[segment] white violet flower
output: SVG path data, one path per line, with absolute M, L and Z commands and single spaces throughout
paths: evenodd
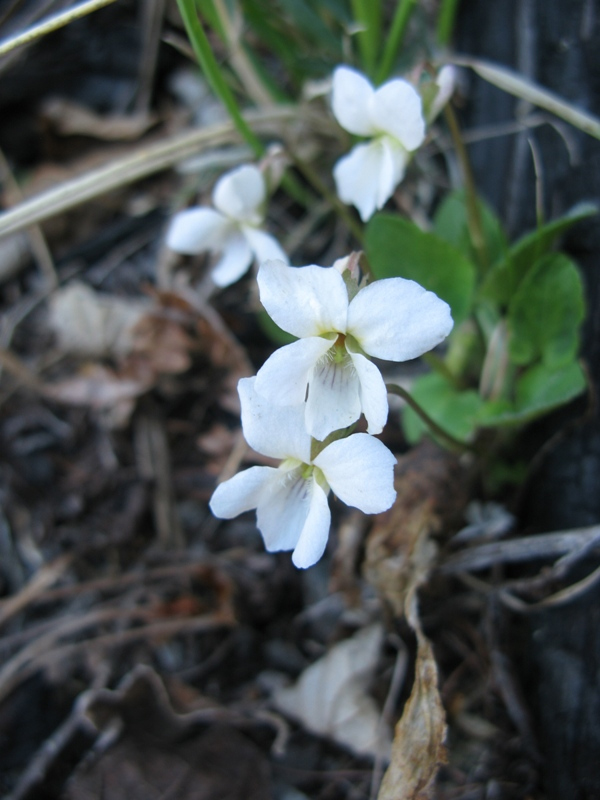
M 369 142 L 356 145 L 351 152 L 336 163 L 333 172 L 338 194 L 341 200 L 356 207 L 363 221 L 367 221 L 377 209 L 381 209 L 402 179 L 411 153 L 421 145 L 425 136 L 425 123 L 420 95 L 410 83 L 402 79 L 391 79 L 376 90 L 360 72 L 341 65 L 333 73 L 332 110 L 339 124 L 352 134 L 374 138 Z
M 212 279 L 217 286 L 225 287 L 239 279 L 247 270 L 254 259 L 259 263 L 264 260 L 275 258 L 288 263 L 287 256 L 275 239 L 259 228 L 264 221 L 264 210 L 267 195 L 264 177 L 258 167 L 251 165 L 243 165 L 223 175 L 215 185 L 212 198 L 215 209 L 204 207 L 189 208 L 178 213 L 174 216 L 167 234 L 166 245 L 178 253 L 193 255 L 205 251 L 222 254 L 212 271 Z
M 415 358 L 432 349 L 448 335 L 453 326 L 449 305 L 413 281 L 400 278 L 393 278 L 376 281 L 359 290 L 351 299 L 344 279 L 338 270 L 313 265 L 299 268 L 289 267 L 278 261 L 267 261 L 261 265 L 257 277 L 261 303 L 278 326 L 300 339 L 275 351 L 257 373 L 255 390 L 276 406 L 304 403 L 307 433 L 321 441 L 334 431 L 349 426 L 364 413 L 370 434 L 382 432 L 388 413 L 387 391 L 381 373 L 367 356 L 399 362 Z
M 381 441 L 361 432 L 329 444 L 311 459 L 311 438 L 304 428 L 304 406 L 273 407 L 254 391 L 255 378 L 243 378 L 238 383 L 244 436 L 252 448 L 261 454 L 282 460 L 279 467 L 254 466 L 236 475 L 218 486 L 210 500 L 210 508 L 217 517 L 229 519 L 251 509 L 256 509 L 258 526 L 268 551 L 294 550 L 292 560 L 297 567 L 308 568 L 320 559 L 326 546 L 331 520 L 327 497 L 330 489 L 344 502 L 369 514 L 387 510 L 394 503 L 393 470 L 396 459 Z

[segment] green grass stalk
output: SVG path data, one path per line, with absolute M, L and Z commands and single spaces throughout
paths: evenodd
M 396 7 L 389 34 L 385 43 L 383 55 L 376 73 L 376 83 L 381 85 L 390 75 L 394 65 L 394 60 L 402 46 L 406 29 L 411 16 L 416 6 L 416 0 L 398 0 Z
M 226 108 L 233 122 L 240 134 L 250 146 L 257 157 L 263 156 L 264 146 L 245 121 L 238 105 L 231 91 L 224 78 L 214 55 L 203 27 L 198 16 L 194 0 L 177 0 L 179 9 L 195 54 L 203 72 L 213 91 Z

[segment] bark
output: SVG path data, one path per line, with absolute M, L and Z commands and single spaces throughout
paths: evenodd
M 600 592 L 591 590 L 581 599 L 527 618 L 526 650 L 522 654 L 522 679 L 532 703 L 544 756 L 544 784 L 549 798 L 585 798 L 600 797 L 600 685 L 597 678 L 600 667 Z M 494 0 L 490 2 L 462 0 L 455 45 L 459 52 L 492 60 L 511 67 L 590 112 L 600 115 L 600 18 L 593 0 Z M 545 212 L 549 220 L 580 201 L 600 199 L 600 142 L 562 123 L 557 126 L 546 125 L 515 136 L 502 136 L 469 147 L 477 184 L 485 197 L 508 223 L 513 238 L 535 225 L 535 178 L 529 136 L 539 155 Z M 597 408 L 583 424 L 580 420 L 586 404 L 580 401 L 535 429 L 540 440 L 563 430 L 529 481 L 521 511 L 521 525 L 531 530 L 548 531 L 597 523 L 600 519 L 600 419 Z M 582 347 L 597 394 L 600 383 L 600 226 L 598 218 L 575 227 L 563 245 L 580 266 L 584 277 L 588 307 Z M 472 74 L 468 76 L 468 95 L 462 122 L 467 127 L 511 120 L 519 103 Z M 588 573 L 598 563 L 591 560 L 581 569 Z

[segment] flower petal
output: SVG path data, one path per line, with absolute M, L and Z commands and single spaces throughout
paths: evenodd
M 435 80 L 438 90 L 429 109 L 428 118 L 430 124 L 438 115 L 451 98 L 455 88 L 457 80 L 457 74 L 456 67 L 450 63 L 442 67 Z
M 368 136 L 373 134 L 375 130 L 369 116 L 369 105 L 374 94 L 374 89 L 366 78 L 360 73 L 353 69 L 341 65 L 334 71 L 332 91 L 332 110 L 339 124 L 349 132 L 357 135 Z
M 351 346 L 347 343 L 347 348 L 358 376 L 360 384 L 359 395 L 362 408 L 362 412 L 365 416 L 368 424 L 368 434 L 380 434 L 386 423 L 388 415 L 388 407 L 387 390 L 381 373 L 375 364 L 361 354 L 352 352 Z
M 277 479 L 279 472 L 277 468 L 255 466 L 237 474 L 233 477 L 217 486 L 208 504 L 213 514 L 218 518 L 230 519 L 244 512 L 257 507 L 265 487 L 272 481 Z
M 211 275 L 212 279 L 216 286 L 223 287 L 230 285 L 239 279 L 248 269 L 253 259 L 253 255 L 249 245 L 245 237 L 241 233 L 236 232 L 225 242 L 221 257 L 213 268 Z
M 453 323 L 449 306 L 432 292 L 427 291 L 416 282 L 400 278 L 392 278 L 374 282 L 358 292 L 350 304 L 348 318 L 348 329 L 366 353 L 375 357 L 395 361 L 403 361 L 415 358 L 432 349 L 450 333 Z
M 310 437 L 305 428 L 304 417 L 304 404 L 292 406 L 275 406 L 256 392 L 254 386 L 256 378 L 242 378 L 237 385 L 241 403 L 241 417 L 244 436 L 249 445 L 258 452 L 264 455 L 280 459 L 295 458 L 304 463 L 309 463 L 311 443 Z
M 380 196 L 384 193 L 380 186 L 384 181 L 387 188 L 389 181 L 387 176 L 382 174 L 385 155 L 381 140 L 380 137 L 367 144 L 361 144 L 354 147 L 349 154 L 338 160 L 334 167 L 333 173 L 338 195 L 343 202 L 354 205 L 358 210 L 362 220 L 366 222 L 379 206 Z
M 332 346 L 334 340 L 320 337 L 309 337 L 297 341 L 276 350 L 258 371 L 254 388 L 256 392 L 275 405 L 293 405 L 304 403 L 306 396 L 306 391 L 311 371 L 317 362 Z
M 325 356 L 315 367 L 309 378 L 309 390 L 307 399 L 305 420 L 308 433 L 315 438 L 322 441 L 332 432 L 349 426 L 359 418 L 361 413 L 360 390 L 359 379 L 349 356 L 342 363 L 337 363 Z
M 274 237 L 267 233 L 258 229 L 248 226 L 243 226 L 243 232 L 252 250 L 256 261 L 259 266 L 265 261 L 270 260 L 279 260 L 287 265 L 289 262 L 288 256 Z
M 379 139 L 382 150 L 382 159 L 380 167 L 379 185 L 376 200 L 378 210 L 383 207 L 405 175 L 405 168 L 408 161 L 409 155 L 406 149 L 394 139 L 389 136 L 384 136 Z
M 331 519 L 327 495 L 313 478 L 312 491 L 309 512 L 291 559 L 297 568 L 308 568 L 317 562 L 322 556 L 326 546 L 329 534 Z
M 358 433 L 328 445 L 313 461 L 323 472 L 334 493 L 346 504 L 358 508 L 366 513 L 379 513 L 387 509 L 393 504 L 396 494 L 393 484 L 393 471 L 396 460 L 392 453 L 378 440 L 367 434 Z
M 415 88 L 405 80 L 396 79 L 386 83 L 377 90 L 370 102 L 370 114 L 373 121 L 378 130 L 394 136 L 409 151 L 413 151 L 421 145 L 425 136 L 425 123 L 422 111 L 422 100 Z
M 333 331 L 345 334 L 348 303 L 347 291 L 342 277 L 336 269 L 313 265 L 299 268 L 289 267 L 278 261 L 265 261 L 260 267 L 257 278 L 261 302 L 268 313 L 281 328 L 298 337 L 320 336 Z
M 263 208 L 266 198 L 266 189 L 262 172 L 254 165 L 243 165 L 222 176 L 216 184 L 213 193 L 213 205 L 220 211 L 227 216 L 237 221 L 259 226 L 263 219 Z
M 266 549 L 270 552 L 295 549 L 310 512 L 314 481 L 310 478 L 306 479 L 302 477 L 300 470 L 296 468 L 286 472 L 280 469 L 278 479 L 269 483 L 262 495 L 257 510 L 257 524 L 264 540 Z
M 172 220 L 166 236 L 166 243 L 168 247 L 176 252 L 188 255 L 192 255 L 209 250 L 220 250 L 230 230 L 231 223 L 220 213 L 212 209 L 199 207 L 184 210 L 176 214 Z

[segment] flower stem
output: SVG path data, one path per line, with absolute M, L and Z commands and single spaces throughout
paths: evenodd
M 386 388 L 388 393 L 396 395 L 402 398 L 425 423 L 436 436 L 446 443 L 449 448 L 454 450 L 475 452 L 476 448 L 472 445 L 456 438 L 445 430 L 433 420 L 405 389 L 395 384 L 386 384 Z
M 481 217 L 478 204 L 474 178 L 466 149 L 463 142 L 456 116 L 450 104 L 446 104 L 444 112 L 462 171 L 466 194 L 467 212 L 467 221 L 469 232 L 480 266 L 486 269 L 489 265 L 489 261 Z
M 326 185 L 311 165 L 297 157 L 294 153 L 290 153 L 292 159 L 296 167 L 300 171 L 315 190 L 319 194 L 328 202 L 338 215 L 342 218 L 357 241 L 362 245 L 364 241 L 364 234 L 363 230 L 350 211 Z
M 416 0 L 398 0 L 395 13 L 392 21 L 390 31 L 387 37 L 382 58 L 376 73 L 376 84 L 381 84 L 388 78 L 393 68 L 394 60 L 402 46 L 403 41 L 406 28 L 416 4 Z
M 421 357 L 426 364 L 433 370 L 444 377 L 449 383 L 459 391 L 465 388 L 460 378 L 451 371 L 443 360 L 435 353 L 433 351 L 423 354 Z

